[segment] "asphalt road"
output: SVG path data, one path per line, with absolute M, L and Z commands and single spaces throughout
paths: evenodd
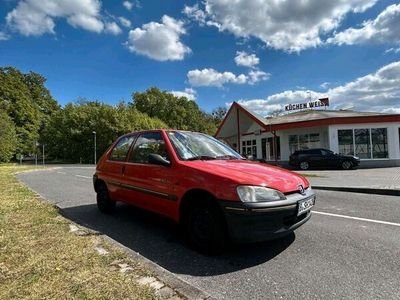
M 393 196 L 383 196 L 327 191 L 317 191 L 317 203 L 311 220 L 287 238 L 278 241 L 239 246 L 219 257 L 207 257 L 191 250 L 181 241 L 176 227 L 165 219 L 129 206 L 121 204 L 112 216 L 106 216 L 99 213 L 95 204 L 95 194 L 92 187 L 92 176 L 94 169 L 90 167 L 64 167 L 64 168 L 20 174 L 19 178 L 34 190 L 53 203 L 57 204 L 70 219 L 107 235 L 158 264 L 218 299 L 400 299 L 400 198 Z

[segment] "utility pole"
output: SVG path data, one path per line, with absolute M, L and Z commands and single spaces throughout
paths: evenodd
M 96 131 L 91 132 L 93 133 L 94 137 L 94 163 L 96 166 L 97 162 L 97 147 L 96 143 L 97 145 L 96 136 Z
M 42 149 L 42 163 L 44 167 L 45 164 L 45 145 L 43 142 Z

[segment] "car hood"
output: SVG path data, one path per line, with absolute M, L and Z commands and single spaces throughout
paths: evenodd
M 284 193 L 299 191 L 299 185 L 301 185 L 305 188 L 309 187 L 309 183 L 307 179 L 296 173 L 277 167 L 262 163 L 238 160 L 208 160 L 202 161 L 194 161 L 186 162 L 186 165 L 206 173 L 231 179 L 238 184 L 255 185 L 264 186 L 279 190 Z

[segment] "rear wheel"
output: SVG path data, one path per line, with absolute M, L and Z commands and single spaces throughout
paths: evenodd
M 299 166 L 301 170 L 308 170 L 310 167 L 309 163 L 307 161 L 304 161 L 300 162 Z
M 351 161 L 345 160 L 347 161 L 343 161 L 341 165 L 342 169 L 347 170 L 352 169 L 353 167 L 353 163 Z
M 103 183 L 98 186 L 97 191 L 97 205 L 100 212 L 107 214 L 111 214 L 114 210 L 115 208 L 116 202 L 111 200 L 108 190 L 105 184 Z
M 182 223 L 186 238 L 191 245 L 197 250 L 203 253 L 211 255 L 221 253 L 225 248 L 227 244 L 228 238 L 226 227 L 223 217 L 219 209 L 215 204 L 207 203 L 197 203 L 189 206 L 186 211 L 184 218 L 184 222 Z

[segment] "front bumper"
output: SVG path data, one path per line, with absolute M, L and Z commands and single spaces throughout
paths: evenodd
M 315 196 L 314 192 L 310 189 L 305 196 L 297 193 L 288 196 L 288 200 L 284 200 L 284 204 L 279 204 L 275 206 L 270 205 L 274 203 L 244 203 L 237 201 L 219 201 L 224 213 L 230 237 L 232 241 L 242 243 L 263 241 L 278 238 L 289 234 L 308 221 L 311 217 L 311 210 L 298 216 L 297 217 L 298 207 L 298 202 Z

